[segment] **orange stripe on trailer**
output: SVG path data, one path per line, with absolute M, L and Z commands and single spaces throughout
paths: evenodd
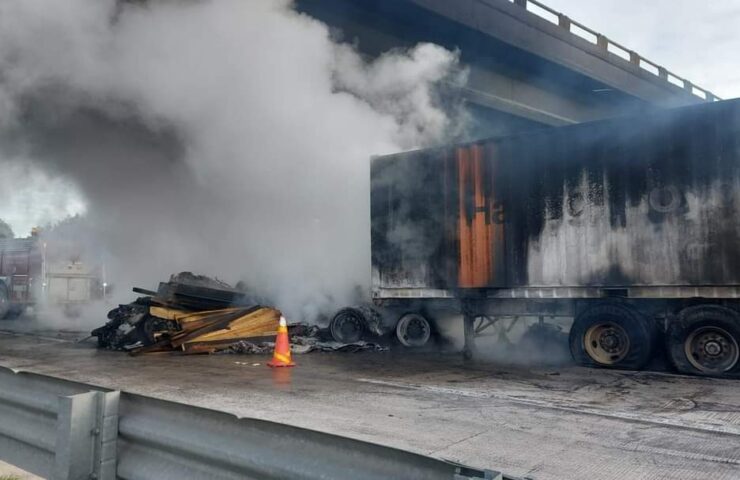
M 473 288 L 490 286 L 493 281 L 494 252 L 492 248 L 496 229 L 492 218 L 493 208 L 492 178 L 486 179 L 486 171 L 482 151 L 481 145 L 474 145 L 470 147 L 462 147 L 457 149 L 459 204 L 458 239 L 459 243 L 459 267 L 458 282 L 460 288 Z M 489 191 L 485 191 L 488 185 Z
M 464 287 L 469 286 L 472 282 L 470 277 L 472 258 L 472 253 L 468 247 L 470 244 L 471 228 L 468 224 L 468 220 L 466 212 L 467 188 L 466 189 L 469 173 L 469 153 L 466 148 L 458 148 L 456 152 L 458 175 L 459 212 L 458 225 L 459 258 L 458 281 L 460 287 Z

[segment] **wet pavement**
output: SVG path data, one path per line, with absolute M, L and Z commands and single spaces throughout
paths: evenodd
M 181 356 L 168 354 L 133 357 L 122 353 L 97 350 L 93 342 L 74 343 L 85 335 L 71 331 L 61 334 L 52 330 L 8 333 L 14 326 L 2 323 L 0 337 L 0 365 L 230 412 L 240 416 L 271 420 L 383 444 L 537 480 L 569 479 L 740 479 L 740 381 L 696 378 L 660 373 L 594 370 L 571 366 L 528 368 L 466 363 L 456 354 L 416 353 L 398 349 L 380 353 L 313 353 L 295 357 L 297 368 L 272 370 L 265 366 L 268 356 L 244 355 Z

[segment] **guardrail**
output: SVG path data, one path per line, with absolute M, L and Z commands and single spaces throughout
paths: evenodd
M 534 14 L 595 45 L 606 53 L 611 53 L 652 74 L 667 82 L 679 87 L 700 98 L 710 101 L 717 101 L 721 99 L 709 91 L 694 84 L 688 80 L 643 57 L 636 52 L 620 44 L 609 39 L 604 35 L 580 23 L 536 0 L 507 0 L 510 2 L 521 7 Z
M 481 470 L 393 448 L 273 422 L 238 417 L 225 413 L 123 392 L 113 391 L 36 374 L 17 372 L 0 367 L 0 459 L 42 477 L 63 480 L 219 479 L 347 479 L 370 480 L 394 478 L 455 480 L 476 479 L 505 480 L 511 478 L 489 470 Z
M 116 437 L 118 392 L 96 390 L 89 386 L 31 374 L 17 374 L 5 368 L 0 368 L 0 458 L 25 470 L 46 478 L 64 479 L 115 478 L 115 441 Z

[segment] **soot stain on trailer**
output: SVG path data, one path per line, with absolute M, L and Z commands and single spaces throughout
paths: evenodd
M 659 113 L 629 124 L 620 120 L 568 127 L 541 135 L 552 137 L 544 142 L 550 149 L 522 153 L 533 155 L 549 174 L 548 183 L 564 186 L 564 204 L 572 211 L 579 212 L 579 177 L 585 172 L 589 192 L 588 205 L 610 219 L 597 230 L 582 228 L 579 234 L 601 236 L 596 240 L 602 251 L 582 249 L 596 265 L 586 271 L 570 268 L 580 263 L 570 254 L 568 262 L 556 262 L 553 258 L 567 253 L 567 249 L 558 244 L 569 237 L 563 228 L 578 226 L 571 221 L 564 227 L 558 222 L 561 204 L 551 196 L 559 196 L 557 188 L 537 189 L 537 176 L 530 180 L 536 192 L 546 198 L 530 214 L 525 225 L 529 258 L 528 283 L 548 285 L 597 285 L 734 283 L 738 281 L 733 265 L 738 266 L 737 240 L 740 236 L 737 223 L 729 220 L 737 217 L 737 199 L 732 199 L 738 187 L 720 187 L 719 183 L 738 178 L 738 139 L 737 102 L 723 103 Z M 698 263 L 683 261 L 686 237 L 706 250 Z M 557 135 L 562 140 L 573 140 L 565 152 L 557 150 Z M 695 219 L 691 220 L 689 198 L 697 198 L 693 205 Z M 520 138 L 513 141 L 526 141 L 529 148 L 540 142 Z M 715 200 L 720 189 L 726 199 L 722 203 Z M 566 167 L 558 173 L 561 160 L 566 161 Z M 513 197 L 512 201 L 526 203 L 527 199 Z M 576 168 L 568 168 L 567 163 L 573 159 Z M 729 157 L 720 155 L 724 151 L 734 152 Z M 547 159 L 560 155 L 554 162 Z
M 373 163 L 373 262 L 383 287 L 455 288 L 461 278 L 461 235 L 470 236 L 454 225 L 481 226 L 478 215 L 485 213 L 487 223 L 500 224 L 490 236 L 491 271 L 486 284 L 475 287 L 681 285 L 740 284 L 740 221 L 740 101 L 727 101 L 653 113 L 636 119 L 616 119 L 481 141 L 449 148 L 413 152 L 375 159 Z M 486 202 L 479 204 L 474 178 L 459 179 L 476 169 Z M 460 150 L 470 159 L 478 152 L 482 157 L 481 166 L 470 169 L 473 164 L 459 163 Z M 488 237 L 473 234 L 475 242 Z

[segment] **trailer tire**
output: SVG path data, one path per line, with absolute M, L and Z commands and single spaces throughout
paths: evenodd
M 395 331 L 397 339 L 403 346 L 411 348 L 417 348 L 425 346 L 429 341 L 432 335 L 432 326 L 428 319 L 421 314 L 413 313 L 407 313 L 398 320 Z
M 334 340 L 341 343 L 354 343 L 360 340 L 367 331 L 367 321 L 365 315 L 360 309 L 351 307 L 341 309 L 337 312 L 331 321 L 330 326 L 330 332 Z
M 685 308 L 679 312 L 678 318 L 669 325 L 666 337 L 666 346 L 671 362 L 680 373 L 704 376 L 724 376 L 740 370 L 740 315 L 731 309 L 717 305 L 698 305 Z M 716 349 L 717 353 L 708 352 L 709 347 Z
M 589 308 L 577 316 L 569 334 L 570 351 L 574 360 L 581 365 L 596 367 L 640 370 L 651 360 L 653 341 L 652 330 L 643 315 L 626 305 L 611 303 L 606 303 Z
M 0 320 L 6 318 L 11 310 L 10 299 L 7 288 L 4 283 L 0 283 Z

